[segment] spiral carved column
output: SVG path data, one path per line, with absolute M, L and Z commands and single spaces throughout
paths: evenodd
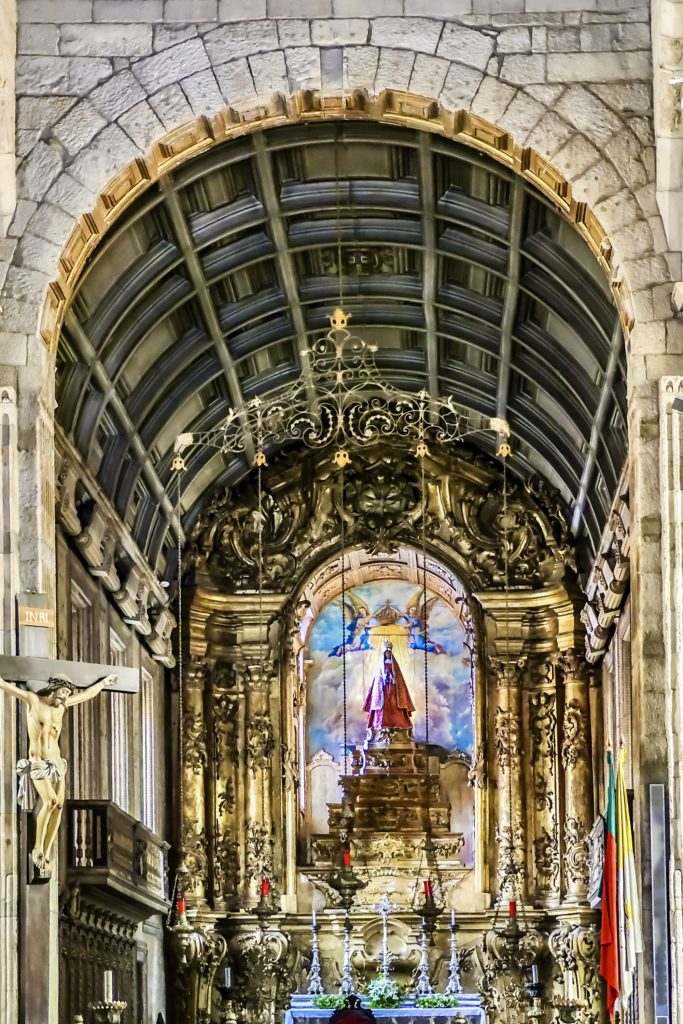
M 183 796 L 180 811 L 180 828 L 182 861 L 188 872 L 183 874 L 186 895 L 200 902 L 205 902 L 208 865 L 205 802 L 206 773 L 207 767 L 207 740 L 204 707 L 204 691 L 207 678 L 207 665 L 203 659 L 193 658 L 187 662 L 184 672 L 184 703 L 181 727 L 183 734 L 183 758 L 181 769 L 183 784 Z
M 560 904 L 560 887 L 559 821 L 557 706 L 555 659 L 549 658 L 536 663 L 531 672 L 532 687 L 528 697 L 528 711 L 530 758 L 530 798 L 529 819 L 533 824 L 532 837 L 534 890 L 535 900 L 550 908 Z
M 523 898 L 526 888 L 525 853 L 526 842 L 525 823 L 525 800 L 523 763 L 522 684 L 525 659 L 521 658 L 515 661 L 493 658 L 489 661 L 495 679 L 494 736 L 497 785 L 497 818 L 495 834 L 497 853 L 496 877 L 498 894 L 515 891 Z
M 560 656 L 559 668 L 564 687 L 564 710 L 562 728 L 561 760 L 564 771 L 564 789 L 565 813 L 563 826 L 564 854 L 564 885 L 566 903 L 582 903 L 586 901 L 588 886 L 588 835 L 594 816 L 589 703 L 589 672 L 584 657 L 571 647 Z

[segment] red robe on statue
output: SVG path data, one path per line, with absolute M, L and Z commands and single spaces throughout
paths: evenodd
M 415 710 L 409 691 L 391 647 L 387 646 L 383 651 L 380 668 L 373 680 L 364 702 L 362 710 L 368 714 L 368 729 L 390 728 L 409 729 L 413 727 L 410 716 Z

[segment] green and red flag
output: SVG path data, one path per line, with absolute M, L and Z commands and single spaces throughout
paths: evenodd
M 607 1008 L 611 1019 L 614 1018 L 615 1004 L 619 996 L 619 944 L 617 902 L 617 855 L 616 832 L 616 796 L 612 753 L 608 750 L 608 783 L 604 865 L 603 873 L 600 948 L 600 975 L 606 980 L 606 994 Z
M 633 979 L 637 964 L 637 954 L 643 951 L 640 911 L 632 833 L 627 797 L 624 768 L 626 752 L 623 746 L 619 749 L 616 782 L 617 881 L 618 896 L 620 992 L 617 1006 L 624 1018 L 633 989 Z

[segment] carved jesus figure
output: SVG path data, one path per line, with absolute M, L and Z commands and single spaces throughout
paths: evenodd
M 391 642 L 384 640 L 379 669 L 372 681 L 364 702 L 362 710 L 368 714 L 368 730 L 387 728 L 412 729 L 411 715 L 415 710 L 409 691 L 393 651 Z
M 45 687 L 36 693 L 21 688 L 0 678 L 0 689 L 27 705 L 27 727 L 29 739 L 29 757 L 18 761 L 17 768 L 19 779 L 19 802 L 23 809 L 32 810 L 36 793 L 40 797 L 41 805 L 37 816 L 35 843 L 31 858 L 42 877 L 49 876 L 51 855 L 61 818 L 65 792 L 66 760 L 62 757 L 59 745 L 65 708 L 94 699 L 103 689 L 114 686 L 118 677 L 110 674 L 87 688 L 77 691 L 72 681 L 65 675 L 55 675 L 49 679 Z

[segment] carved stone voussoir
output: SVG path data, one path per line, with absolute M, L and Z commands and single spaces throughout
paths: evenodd
M 531 589 L 560 582 L 567 566 L 574 564 L 568 528 L 557 500 L 545 489 L 513 480 L 509 482 L 506 524 L 502 523 L 503 497 L 499 466 L 487 457 L 475 452 L 456 457 L 439 453 L 429 457 L 426 466 L 426 501 L 422 500 L 420 468 L 412 452 L 378 444 L 374 449 L 353 451 L 350 465 L 346 467 L 343 500 L 347 543 L 378 553 L 392 553 L 401 544 L 419 544 L 424 517 L 431 548 L 438 553 L 449 553 L 473 589 L 502 588 L 506 575 L 502 541 L 506 532 L 509 540 L 509 577 L 512 587 Z M 281 589 L 284 581 L 291 583 L 337 547 L 342 500 L 339 472 L 325 453 L 305 453 L 301 459 L 276 460 L 264 478 L 264 586 L 271 590 Z M 245 480 L 232 491 L 222 491 L 208 504 L 189 539 L 189 558 L 195 570 L 228 581 L 237 589 L 253 589 L 257 583 L 258 547 L 257 489 L 253 480 Z

